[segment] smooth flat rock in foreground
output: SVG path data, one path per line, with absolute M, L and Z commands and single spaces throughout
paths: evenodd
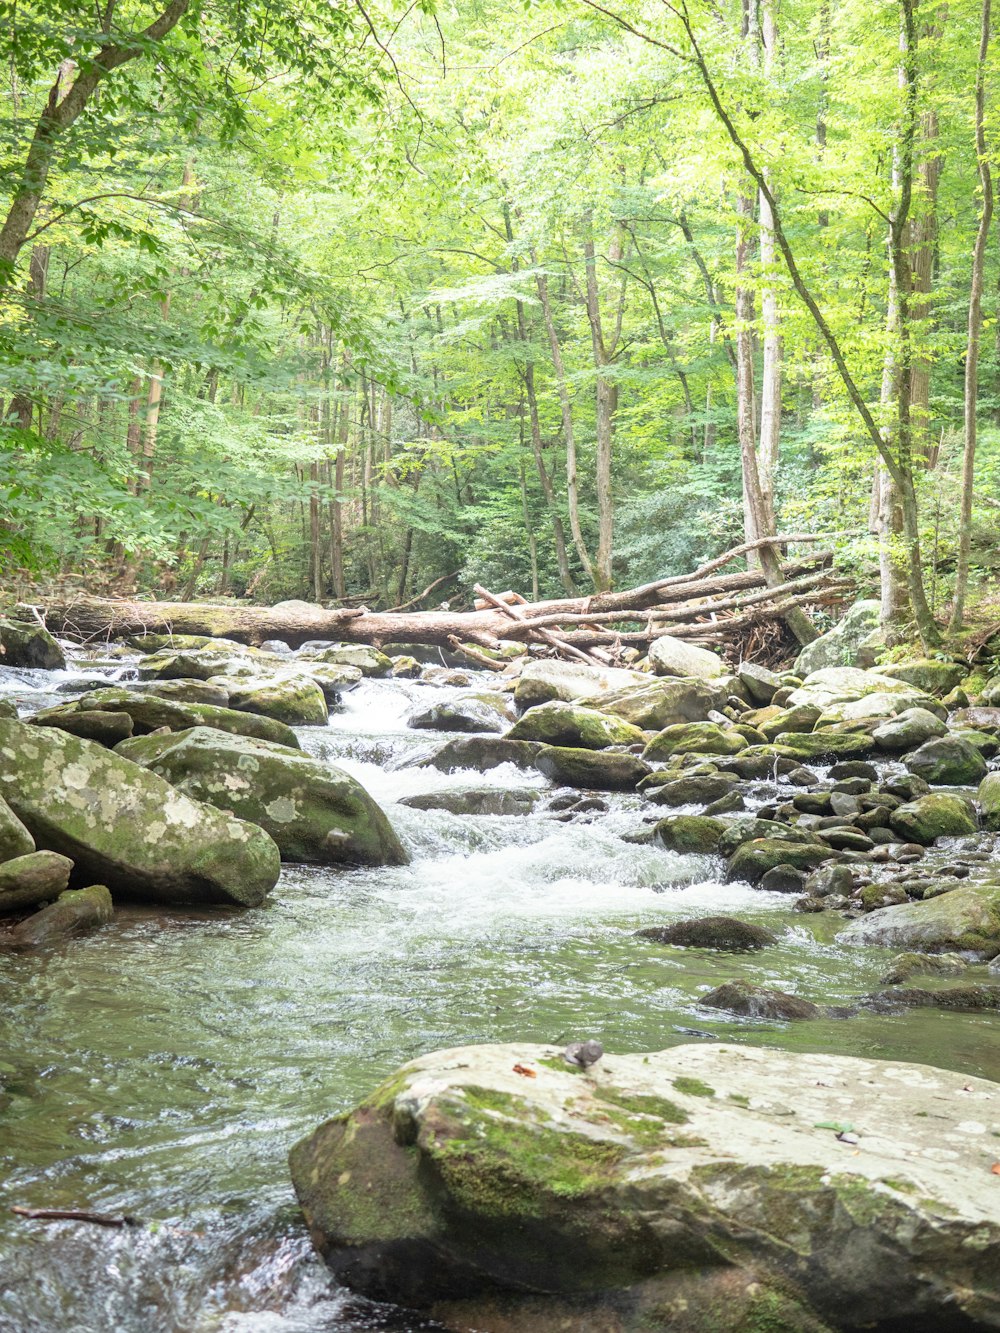
M 605 1057 L 584 1074 L 568 1067 L 555 1047 L 509 1044 L 438 1051 L 408 1064 L 351 1114 L 329 1120 L 292 1149 L 292 1179 L 315 1243 L 342 1282 L 368 1295 L 431 1311 L 453 1328 L 525 1333 L 544 1330 L 692 1331 L 859 1329 L 966 1330 L 1000 1328 L 1000 1177 L 995 1173 L 1000 1129 L 1000 1085 L 924 1066 L 723 1045 L 686 1044 L 658 1053 Z

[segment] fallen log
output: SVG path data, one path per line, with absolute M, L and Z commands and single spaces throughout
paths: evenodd
M 747 543 L 710 561 L 689 575 L 677 576 L 629 590 L 533 603 L 501 601 L 469 612 L 445 611 L 381 612 L 362 607 L 325 608 L 296 600 L 262 608 L 234 602 L 218 603 L 150 602 L 82 597 L 51 601 L 40 610 L 48 628 L 86 642 L 153 633 L 193 634 L 227 638 L 253 645 L 277 637 L 295 648 L 312 639 L 371 644 L 413 643 L 449 646 L 452 639 L 495 650 L 501 640 L 544 641 L 570 656 L 589 658 L 590 649 L 626 643 L 646 643 L 667 629 L 680 637 L 691 637 L 690 628 L 711 633 L 704 625 L 684 626 L 702 617 L 749 604 L 740 595 L 760 590 L 754 599 L 759 617 L 780 615 L 790 606 L 823 600 L 824 585 L 836 585 L 841 596 L 843 587 L 825 567 L 832 557 L 828 551 L 784 563 L 785 584 L 767 590 L 761 570 L 717 572 L 727 563 L 745 554 L 759 543 Z M 598 625 L 632 622 L 644 626 L 636 631 L 599 630 Z M 806 535 L 768 539 L 779 544 L 819 539 Z M 555 627 L 581 626 L 569 634 L 556 634 Z

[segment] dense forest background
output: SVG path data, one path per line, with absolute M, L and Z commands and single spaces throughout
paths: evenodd
M 432 605 L 477 580 L 537 597 L 663 578 L 759 533 L 826 531 L 864 592 L 915 555 L 931 612 L 943 618 L 953 606 L 965 494 L 973 592 L 988 593 L 1000 529 L 1000 241 L 991 222 L 995 67 L 988 5 L 728 0 L 714 4 L 477 1 L 407 6 L 212 0 L 204 4 L 34 0 L 4 7 L 0 270 L 0 564 L 7 583 L 78 583 L 89 589 L 188 598 L 356 600 L 386 608 L 406 604 L 433 583 Z M 903 521 L 910 486 L 915 530 Z M 885 441 L 881 466 L 870 422 Z

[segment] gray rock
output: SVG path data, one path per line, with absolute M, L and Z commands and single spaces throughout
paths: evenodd
M 342 644 L 308 651 L 306 646 L 302 648 L 300 656 L 309 657 L 320 663 L 357 668 L 366 677 L 382 678 L 392 675 L 393 664 L 389 657 L 376 648 L 365 645 L 351 644 Z
M 560 746 L 542 746 L 536 756 L 535 767 L 556 784 L 591 790 L 608 791 L 634 791 L 639 782 L 650 773 L 649 765 L 634 755 L 606 750 L 590 750 L 583 748 Z
M 822 1011 L 816 1004 L 786 992 L 739 980 L 725 983 L 700 998 L 699 1003 L 706 1007 L 720 1009 L 744 1017 L 760 1020 L 804 1020 L 819 1017 Z
M 480 787 L 464 789 L 451 789 L 414 794 L 399 801 L 400 805 L 422 810 L 443 810 L 456 815 L 493 816 L 523 815 L 531 813 L 541 796 L 541 791 L 523 788 Z
M 1000 1089 L 992 1082 L 916 1065 L 716 1043 L 695 1043 L 649 1054 L 606 1055 L 585 1074 L 564 1064 L 561 1047 L 522 1043 L 434 1052 L 404 1067 L 353 1112 L 330 1119 L 292 1149 L 289 1167 L 309 1232 L 339 1281 L 365 1295 L 427 1310 L 450 1327 L 525 1330 L 613 1328 L 620 1333 L 735 1333 L 764 1328 L 794 1333 L 864 1328 L 986 1328 L 996 1323 L 1000 1234 L 989 1137 L 969 1131 L 969 1122 L 993 1124 L 1000 1113 Z M 853 1127 L 856 1143 L 841 1140 L 839 1126 Z
M 711 712 L 725 704 L 726 687 L 724 682 L 669 678 L 650 680 L 646 683 L 579 699 L 581 704 L 615 716 L 644 730 L 659 730 L 683 723 L 705 721 Z
M 764 667 L 750 662 L 740 663 L 737 673 L 740 683 L 744 686 L 752 701 L 759 705 L 768 705 L 778 689 L 782 687 L 781 677 Z
M 447 772 L 469 769 L 484 772 L 508 763 L 520 769 L 534 768 L 537 755 L 543 747 L 537 742 L 510 740 L 505 737 L 485 736 L 460 736 L 448 742 L 432 755 L 421 760 L 417 766 L 425 767 L 429 766 Z
M 7 803 L 0 797 L 0 864 L 29 854 L 35 850 L 35 843 L 30 833 Z
M 504 696 L 493 692 L 481 692 L 462 696 L 436 703 L 425 709 L 417 711 L 408 718 L 407 726 L 414 729 L 426 729 L 478 733 L 505 733 L 516 720 L 516 714 L 512 705 Z
M 583 663 L 546 660 L 525 662 L 514 689 L 514 696 L 518 709 L 524 710 L 549 701 L 571 702 L 590 696 L 647 684 L 648 678 L 640 673 L 626 670 L 593 666 Z
M 954 735 L 928 740 L 917 749 L 907 755 L 904 762 L 909 771 L 922 778 L 932 786 L 939 785 L 956 786 L 978 784 L 987 773 L 987 765 L 979 751 L 964 740 Z
M 717 655 L 705 649 L 668 635 L 662 635 L 650 644 L 648 655 L 650 664 L 654 672 L 659 676 L 685 677 L 712 681 L 725 674 L 725 667 Z
M 108 888 L 103 885 L 92 885 L 87 887 L 61 893 L 56 901 L 48 905 L 15 926 L 9 937 L 9 944 L 13 949 L 24 950 L 58 944 L 67 938 L 92 931 L 109 922 L 113 916 L 113 902 Z
M 709 916 L 676 922 L 669 925 L 645 928 L 636 932 L 637 937 L 651 940 L 656 943 L 678 947 L 704 948 L 729 952 L 744 952 L 755 951 L 777 943 L 777 937 L 766 928 L 730 916 Z
M 877 600 L 863 600 L 855 603 L 836 627 L 804 647 L 795 662 L 795 673 L 803 677 L 822 668 L 846 666 L 871 666 L 884 644 L 880 631 L 881 606 Z
M 916 708 L 906 710 L 876 727 L 872 734 L 877 747 L 888 752 L 903 752 L 915 749 L 929 740 L 948 735 L 948 726 L 935 715 L 924 709 Z
M 54 670 L 66 668 L 66 659 L 63 650 L 49 632 L 39 623 L 0 617 L 0 666 Z
M 69 859 L 56 853 L 46 851 L 38 852 L 32 851 L 0 864 L 0 915 L 54 899 L 67 888 L 73 864 Z
M 875 910 L 849 924 L 837 937 L 840 942 L 853 945 L 871 945 L 913 952 L 957 952 L 970 951 L 985 957 L 1000 955 L 1000 883 L 963 883 L 949 892 L 916 902 Z

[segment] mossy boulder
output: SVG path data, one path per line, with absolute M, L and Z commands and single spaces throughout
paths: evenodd
M 117 752 L 163 778 L 179 792 L 265 829 L 277 845 L 284 860 L 319 864 L 400 865 L 410 860 L 382 810 L 355 779 L 336 767 L 287 748 L 251 738 L 233 736 L 208 728 L 196 728 L 180 733 L 139 738 L 122 744 Z
M 433 704 L 412 714 L 406 721 L 409 728 L 478 733 L 501 733 L 507 731 L 516 719 L 515 709 L 507 697 L 496 692 L 483 691 L 459 696 Z
M 145 681 L 163 681 L 177 679 L 186 679 L 207 681 L 213 677 L 230 677 L 251 676 L 260 671 L 260 661 L 274 661 L 267 655 L 257 654 L 252 650 L 239 645 L 214 644 L 200 648 L 177 651 L 170 649 L 155 653 L 140 660 L 137 669 L 139 679 Z
M 715 854 L 718 850 L 720 839 L 726 827 L 723 821 L 709 816 L 687 815 L 677 815 L 661 819 L 655 826 L 653 832 L 653 842 L 663 849 L 685 854 Z
M 704 948 L 728 952 L 744 952 L 755 951 L 777 943 L 777 937 L 766 928 L 730 916 L 707 916 L 639 930 L 636 937 L 648 939 L 660 944 L 682 947 Z
M 740 683 L 753 703 L 760 705 L 769 705 L 774 695 L 783 685 L 781 677 L 776 673 L 760 665 L 750 662 L 740 663 L 737 674 Z
M 141 684 L 144 691 L 157 697 L 182 703 L 195 703 L 224 708 L 228 707 L 230 688 L 233 682 L 227 677 L 214 677 L 206 681 L 183 678 L 143 682 Z M 138 684 L 131 681 L 129 689 L 133 691 L 138 688 Z
M 773 741 L 789 733 L 797 734 L 811 732 L 823 711 L 816 704 L 802 704 L 793 707 L 777 709 L 768 717 L 755 724 L 768 741 Z
M 972 802 L 961 796 L 942 793 L 934 793 L 919 797 L 890 811 L 889 818 L 890 827 L 903 841 L 929 846 L 939 837 L 966 836 L 976 831 L 976 818 Z
M 881 607 L 878 600 L 866 599 L 855 603 L 835 628 L 804 647 L 796 660 L 795 673 L 803 678 L 821 669 L 851 666 L 865 667 L 872 665 L 884 645 L 880 630 Z
M 987 765 L 978 749 L 954 734 L 929 740 L 905 757 L 904 763 L 909 771 L 922 778 L 931 785 L 957 786 L 978 784 L 987 773 Z
M 665 727 L 647 746 L 642 756 L 648 761 L 654 762 L 666 760 L 675 754 L 689 753 L 719 755 L 735 755 L 749 746 L 746 738 L 733 730 L 724 729 L 715 723 L 706 721 Z
M 68 938 L 93 931 L 111 920 L 114 912 L 112 897 L 106 885 L 91 885 L 80 889 L 64 891 L 56 900 L 17 924 L 10 933 L 9 944 L 13 949 L 24 950 L 56 945 Z
M 790 866 L 797 870 L 810 871 L 832 858 L 836 854 L 829 847 L 817 841 L 797 843 L 782 839 L 760 838 L 741 844 L 728 862 L 726 880 L 758 884 L 766 872 L 778 866 Z
M 969 672 L 964 665 L 955 662 L 921 658 L 905 662 L 880 665 L 878 669 L 880 674 L 905 682 L 928 694 L 943 696 L 956 688 Z
M 641 730 L 616 717 L 571 703 L 555 701 L 532 707 L 506 734 L 506 739 L 533 741 L 546 745 L 599 749 L 612 745 L 641 743 L 644 739 Z
M 398 804 L 420 810 L 441 810 L 455 815 L 482 816 L 506 816 L 531 814 L 543 793 L 539 790 L 528 788 L 506 787 L 472 787 L 467 789 L 457 788 L 419 793 L 400 799 Z
M 962 883 L 949 891 L 920 901 L 882 908 L 852 922 L 836 936 L 839 942 L 854 945 L 876 946 L 912 952 L 945 953 L 970 951 L 990 959 L 1000 953 L 1000 883 Z
M 982 813 L 982 821 L 984 828 L 996 832 L 1000 832 L 1000 772 L 993 772 L 986 775 L 982 780 L 978 788 L 977 797 Z
M 80 738 L 94 741 L 112 749 L 122 741 L 131 737 L 133 730 L 133 721 L 130 715 L 124 712 L 116 713 L 103 710 L 82 708 L 39 715 L 29 719 L 30 723 L 40 726 L 54 726 Z
M 649 766 L 635 755 L 605 750 L 593 750 L 579 747 L 543 746 L 539 750 L 535 760 L 537 769 L 556 784 L 590 790 L 621 791 L 635 790 L 639 782 L 650 773 Z
M 315 650 L 303 650 L 302 657 L 318 662 L 357 668 L 364 677 L 377 678 L 392 676 L 393 665 L 391 658 L 375 647 L 359 644 L 338 644 Z
M 659 730 L 684 723 L 704 721 L 712 710 L 720 709 L 726 702 L 727 692 L 724 682 L 665 678 L 624 689 L 607 692 L 579 700 L 581 704 L 615 716 L 644 730 Z
M 761 1020 L 795 1021 L 812 1019 L 821 1016 L 822 1011 L 816 1004 L 789 993 L 741 980 L 735 980 L 719 986 L 700 998 L 699 1003 L 708 1008 L 718 1009 L 744 1017 Z
M 191 799 L 159 777 L 118 754 L 54 728 L 39 728 L 0 718 L 0 795 L 31 833 L 38 848 L 58 852 L 75 862 L 77 882 L 100 882 L 133 898 L 168 903 L 230 903 L 257 906 L 277 881 L 280 865 L 277 846 L 261 828 Z
M 620 691 L 648 684 L 648 678 L 638 672 L 614 668 L 604 668 L 580 662 L 546 660 L 524 662 L 514 689 L 514 697 L 517 707 L 523 711 L 551 701 L 573 702 L 604 694 L 609 691 Z
M 763 819 L 753 816 L 746 816 L 729 822 L 722 833 L 719 842 L 719 854 L 725 857 L 731 857 L 739 847 L 746 843 L 761 839 L 776 841 L 784 841 L 815 845 L 817 840 L 811 832 L 780 821 Z
M 564 1064 L 559 1048 L 524 1043 L 437 1051 L 406 1065 L 355 1109 L 328 1121 L 293 1147 L 290 1171 L 310 1235 L 340 1282 L 368 1297 L 429 1311 L 448 1327 L 538 1330 L 614 1328 L 619 1333 L 818 1333 L 822 1329 L 985 1327 L 992 1323 L 1000 1284 L 995 1260 L 1000 1234 L 988 1140 L 959 1128 L 972 1119 L 990 1124 L 1000 1109 L 1000 1089 L 988 1081 L 913 1065 L 713 1043 L 685 1044 L 657 1054 L 607 1055 L 583 1075 Z M 836 1136 L 840 1125 L 857 1125 L 861 1148 L 854 1151 Z
M 68 858 L 49 851 L 32 851 L 0 864 L 0 915 L 54 899 L 67 888 L 73 864 Z
M 780 757 L 831 763 L 840 760 L 865 757 L 873 752 L 874 742 L 870 734 L 864 730 L 842 730 L 831 728 L 822 728 L 809 733 L 793 733 L 782 735 L 780 739 L 766 747 L 766 752 Z
M 48 631 L 38 623 L 7 618 L 0 618 L 0 666 L 18 667 L 32 669 L 60 670 L 66 668 L 66 659 L 62 648 Z
M 948 726 L 934 714 L 923 708 L 907 709 L 881 723 L 871 734 L 878 749 L 891 753 L 900 753 L 916 749 L 929 740 L 948 735 Z
M 258 738 L 296 749 L 302 748 L 292 728 L 277 720 L 231 709 L 193 702 L 185 703 L 160 697 L 151 693 L 135 693 L 123 688 L 112 687 L 89 692 L 79 700 L 37 713 L 31 722 L 60 726 L 68 714 L 94 710 L 128 715 L 132 721 L 134 734 L 138 736 L 165 728 L 171 731 L 182 731 L 197 726 L 209 726 L 221 731 Z
M 718 656 L 710 651 L 669 635 L 662 635 L 650 644 L 648 655 L 650 665 L 654 673 L 661 676 L 679 677 L 712 680 L 724 675 L 727 670 Z
M 897 695 L 909 699 L 916 693 L 913 688 L 905 683 L 876 671 L 847 666 L 834 666 L 820 669 L 805 676 L 803 683 L 790 694 L 788 702 L 793 706 L 809 704 L 825 709 L 835 704 L 844 704 L 860 700 L 870 695 Z
M 538 742 L 520 741 L 490 735 L 460 736 L 449 741 L 434 753 L 420 760 L 417 766 L 437 768 L 445 773 L 468 769 L 484 772 L 508 763 L 519 769 L 534 768 L 537 755 L 542 747 Z
M 262 716 L 290 726 L 325 726 L 330 718 L 325 693 L 317 682 L 304 675 L 286 675 L 236 681 L 230 690 L 229 705 L 233 710 Z
M 705 773 L 671 778 L 661 784 L 645 788 L 644 795 L 655 804 L 670 806 L 699 805 L 703 807 L 718 801 L 732 792 L 739 784 L 739 780 L 735 775 L 720 773 Z

